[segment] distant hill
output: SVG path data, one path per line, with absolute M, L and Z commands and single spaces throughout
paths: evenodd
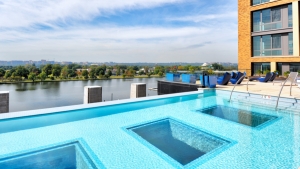
M 39 61 L 25 60 L 13 60 L 9 61 L 0 61 L 0 66 L 16 66 L 23 65 L 34 64 L 37 66 L 49 64 L 57 64 L 66 65 L 74 63 L 74 64 L 87 65 L 103 65 L 103 64 L 111 66 L 116 65 L 141 66 L 149 66 L 153 67 L 157 65 L 165 66 L 180 65 L 184 66 L 186 65 L 199 66 L 203 64 L 204 62 L 195 62 L 191 63 L 185 62 L 175 62 L 159 63 L 139 62 L 132 63 L 114 62 L 76 62 L 66 61 L 60 62 L 43 60 Z M 224 66 L 237 66 L 237 63 L 223 62 L 206 62 L 208 64 L 216 63 L 220 64 Z

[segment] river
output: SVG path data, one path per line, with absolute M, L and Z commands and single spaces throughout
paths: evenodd
M 83 104 L 83 98 L 84 86 L 102 86 L 102 99 L 106 101 L 111 101 L 111 96 L 113 93 L 113 100 L 124 99 L 128 99 L 130 96 L 130 89 L 131 83 L 146 83 L 147 91 L 147 96 L 157 95 L 157 91 L 148 90 L 148 88 L 152 88 L 157 87 L 157 80 L 162 80 L 165 78 L 136 78 L 132 79 L 120 79 L 100 80 L 78 81 L 52 82 L 23 83 L 13 84 L 0 84 L 0 91 L 9 91 L 10 112 L 38 109 L 56 107 L 72 105 Z

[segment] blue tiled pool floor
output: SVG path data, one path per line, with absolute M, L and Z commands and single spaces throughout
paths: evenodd
M 248 168 L 298 168 L 300 164 L 300 117 L 294 115 L 279 113 L 266 109 L 259 109 L 255 107 L 242 107 L 242 108 L 282 118 L 260 130 L 254 130 L 249 127 L 204 114 L 195 112 L 194 110 L 219 105 L 229 106 L 227 100 L 213 96 L 205 98 L 192 100 L 132 111 L 84 120 L 31 129 L 9 132 L 0 134 L 0 158 L 9 154 L 45 146 L 60 142 L 78 138 L 82 138 L 89 146 L 94 153 L 96 158 L 107 168 L 117 169 L 122 168 L 128 169 L 137 168 L 149 169 L 176 168 L 173 164 L 163 158 L 126 132 L 124 131 L 124 127 L 126 127 L 168 117 L 176 119 L 199 129 L 236 141 L 234 145 L 212 157 L 195 167 L 196 168 L 229 168 L 233 169 Z M 240 105 L 233 103 L 232 106 L 238 109 Z

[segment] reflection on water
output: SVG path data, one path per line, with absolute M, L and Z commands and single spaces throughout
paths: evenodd
M 137 78 L 133 79 L 122 79 L 100 80 L 78 81 L 54 82 L 41 82 L 31 83 L 9 84 L 0 84 L 0 91 L 10 91 L 10 112 L 37 109 L 54 107 L 71 105 L 82 104 L 83 102 L 83 90 L 84 86 L 94 86 L 92 85 L 102 86 L 103 93 L 102 96 L 103 100 L 107 101 L 111 101 L 111 94 L 113 94 L 113 100 L 126 99 L 130 97 L 130 89 L 131 83 L 147 83 L 147 89 L 150 88 L 157 87 L 157 81 L 163 78 Z M 147 96 L 156 95 L 156 91 L 147 90 Z

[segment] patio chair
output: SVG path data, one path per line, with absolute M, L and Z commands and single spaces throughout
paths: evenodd
M 218 78 L 217 80 L 217 84 L 222 85 L 227 85 L 230 79 L 231 79 L 231 75 L 227 72 L 225 73 L 224 73 L 223 77 Z
M 240 84 L 243 81 L 243 79 L 240 80 L 239 82 L 238 81 L 244 74 L 240 72 L 237 73 L 237 76 L 235 78 L 230 79 L 230 81 L 232 84 L 236 84 L 237 83 L 237 84 Z M 244 78 L 245 76 L 243 77 Z M 238 82 L 238 83 L 237 82 Z
M 231 73 L 231 78 L 236 78 L 237 74 L 234 72 Z
M 272 74 L 274 73 L 270 72 L 268 73 L 267 73 L 265 77 L 262 77 L 257 80 L 260 82 L 266 82 L 264 83 L 269 82 L 267 81 L 271 79 L 270 78 L 274 75 Z
M 273 82 L 277 76 L 279 74 L 274 72 L 273 73 L 271 77 L 268 81 L 269 82 Z
M 269 81 L 270 80 L 274 81 L 273 80 L 275 79 L 276 75 L 276 74 L 272 72 L 268 72 L 270 73 L 267 73 L 265 77 L 258 77 L 250 78 L 249 81 L 254 81 L 265 82 L 265 83 Z
M 250 79 L 249 80 L 247 83 L 247 90 L 248 92 L 248 88 L 249 81 L 253 81 L 255 80 L 263 83 L 267 83 L 269 81 L 273 82 L 273 86 L 274 84 L 274 82 L 273 81 L 277 75 L 276 73 L 270 72 L 268 73 L 267 73 L 265 77 L 252 78 Z

